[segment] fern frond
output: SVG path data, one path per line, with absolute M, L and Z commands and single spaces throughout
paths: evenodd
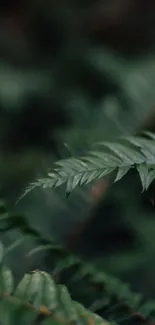
M 132 168 L 137 169 L 142 183 L 143 190 L 147 190 L 151 183 L 155 178 L 155 173 L 151 171 L 155 170 L 155 135 L 150 132 L 146 134 L 151 138 L 147 139 L 142 137 L 133 137 L 119 138 L 117 142 L 106 142 L 98 143 L 99 148 L 93 151 L 89 151 L 87 155 L 77 158 L 72 157 L 68 159 L 64 159 L 56 162 L 52 172 L 48 173 L 47 178 L 39 179 L 28 187 L 25 192 L 20 198 L 20 199 L 37 187 L 49 188 L 55 188 L 65 183 L 66 183 L 66 191 L 68 196 L 78 185 L 82 186 L 89 183 L 94 180 L 102 178 L 111 173 L 116 172 L 115 182 L 121 180 L 124 175 Z

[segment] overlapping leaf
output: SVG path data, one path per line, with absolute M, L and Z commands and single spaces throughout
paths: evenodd
M 97 315 L 96 315 L 91 312 L 78 303 L 72 300 L 65 286 L 61 285 L 56 285 L 54 281 L 50 275 L 44 272 L 37 270 L 30 274 L 26 274 L 15 290 L 13 290 L 12 281 L 12 273 L 7 269 L 2 269 L 0 275 L 0 316 L 3 321 L 3 325 L 26 325 L 35 324 L 38 320 L 40 324 L 49 324 L 54 325 L 71 324 L 76 323 L 81 325 L 86 324 L 103 325 L 109 323 Z

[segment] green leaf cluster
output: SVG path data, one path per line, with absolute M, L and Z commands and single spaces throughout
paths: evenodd
M 15 289 L 12 272 L 7 268 L 3 266 L 3 247 L 2 243 L 0 247 L 1 253 L 0 282 L 0 318 L 3 325 L 27 325 L 36 324 L 35 321 L 38 321 L 39 324 L 49 325 L 50 324 L 71 324 L 75 323 L 82 324 L 98 324 L 96 325 L 107 323 L 106 321 L 97 315 L 83 307 L 82 305 L 72 300 L 65 285 L 56 285 L 56 284 L 52 276 L 44 272 L 37 270 L 25 275 Z
M 12 273 L 9 269 L 3 266 L 3 262 L 5 257 L 8 252 L 10 253 L 10 248 L 5 249 L 1 243 L 0 247 L 0 314 L 4 325 L 25 324 L 31 325 L 38 321 L 38 324 L 64 324 L 76 324 L 80 323 L 89 324 L 110 324 L 114 322 L 120 323 L 125 322 L 133 324 L 133 320 L 137 324 L 146 323 L 150 324 L 154 321 L 155 313 L 155 301 L 144 302 L 142 295 L 133 293 L 128 285 L 113 277 L 95 269 L 96 268 L 84 262 L 60 246 L 54 245 L 52 241 L 43 238 L 39 232 L 35 232 L 34 230 L 22 216 L 18 217 L 5 213 L 0 220 L 0 231 L 6 232 L 11 229 L 16 228 L 21 229 L 23 236 L 23 240 L 28 235 L 33 234 L 41 244 L 28 254 L 32 255 L 42 250 L 50 249 L 52 258 L 53 252 L 57 251 L 54 270 L 51 275 L 45 272 L 38 270 L 25 275 L 15 289 Z M 69 275 L 66 288 L 64 278 L 66 271 Z M 15 243 L 11 248 L 15 248 Z

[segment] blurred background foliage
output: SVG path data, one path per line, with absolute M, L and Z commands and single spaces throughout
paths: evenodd
M 72 251 L 95 264 L 98 268 L 130 282 L 135 291 L 140 291 L 147 297 L 155 297 L 155 284 L 154 277 L 155 265 L 154 261 L 155 245 L 154 236 L 155 228 L 154 183 L 146 194 L 142 194 L 139 180 L 135 172 L 131 172 L 121 181 L 104 191 L 99 182 L 88 187 L 76 189 L 69 198 L 65 197 L 64 188 L 48 191 L 42 189 L 32 192 L 15 206 L 16 201 L 26 185 L 36 177 L 44 176 L 55 160 L 73 155 L 81 154 L 91 147 L 95 141 L 115 138 L 121 135 L 136 134 L 145 129 L 155 131 L 155 3 L 150 0 L 146 2 L 139 0 L 94 0 L 80 1 L 73 0 L 19 1 L 2 0 L 0 6 L 0 158 L 0 176 L 1 180 L 0 191 L 1 200 L 6 201 L 11 212 L 24 214 L 35 228 L 41 231 L 45 237 L 49 237 L 70 247 Z M 53 266 L 51 253 L 39 253 L 32 259 L 25 257 L 28 250 L 36 244 L 29 237 L 26 242 L 9 255 L 7 261 L 18 277 L 25 272 L 37 268 L 51 270 Z M 20 232 L 12 231 L 2 237 L 4 243 L 9 244 L 20 236 Z M 94 194 L 95 188 L 100 194 Z M 71 236 L 74 240 L 70 241 Z

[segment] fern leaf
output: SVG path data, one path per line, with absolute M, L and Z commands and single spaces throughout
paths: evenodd
M 105 163 L 105 169 L 108 165 L 108 167 L 117 168 L 115 167 L 121 165 L 122 162 L 120 158 L 119 160 L 119 157 L 117 157 L 111 154 L 102 152 L 100 151 L 91 151 L 90 154 L 92 154 L 94 156 L 99 158 L 100 163 L 100 165 L 102 160 L 102 167 L 103 167 Z
M 147 131 L 145 131 L 142 133 L 150 138 L 150 139 L 155 140 L 155 134 L 151 132 Z
M 147 185 L 148 171 L 148 167 L 144 164 L 140 164 L 142 165 L 137 165 L 137 170 L 139 174 L 141 180 L 142 186 L 142 191 L 144 191 L 147 187 L 146 183 Z
M 155 170 L 151 170 L 151 172 L 150 170 L 147 176 L 146 183 L 146 188 L 147 190 L 150 185 L 155 179 Z
M 55 163 L 56 168 L 54 167 L 52 171 L 49 173 L 47 178 L 40 179 L 30 185 L 20 199 L 37 187 L 49 188 L 55 188 L 64 184 L 66 184 L 66 192 L 68 196 L 78 185 L 82 186 L 98 179 L 102 178 L 111 173 L 118 170 L 115 182 L 123 178 L 131 168 L 135 168 L 138 170 L 142 185 L 143 190 L 146 190 L 150 185 L 154 178 L 153 173 L 149 171 L 155 169 L 155 136 L 151 133 L 146 133 L 151 139 L 135 136 L 119 138 L 117 142 L 105 142 L 99 143 L 100 149 L 88 152 L 86 155 L 78 158 L 63 159 Z
M 119 168 L 117 174 L 117 175 L 114 182 L 116 182 L 120 180 L 127 174 L 130 169 L 130 167 L 126 166 L 125 167 Z
M 115 155 L 119 157 L 122 164 L 128 166 L 130 166 L 136 163 L 139 164 L 143 162 L 144 158 L 140 153 L 133 149 L 124 145 L 117 143 L 106 143 L 106 142 L 102 144 L 115 154 Z

